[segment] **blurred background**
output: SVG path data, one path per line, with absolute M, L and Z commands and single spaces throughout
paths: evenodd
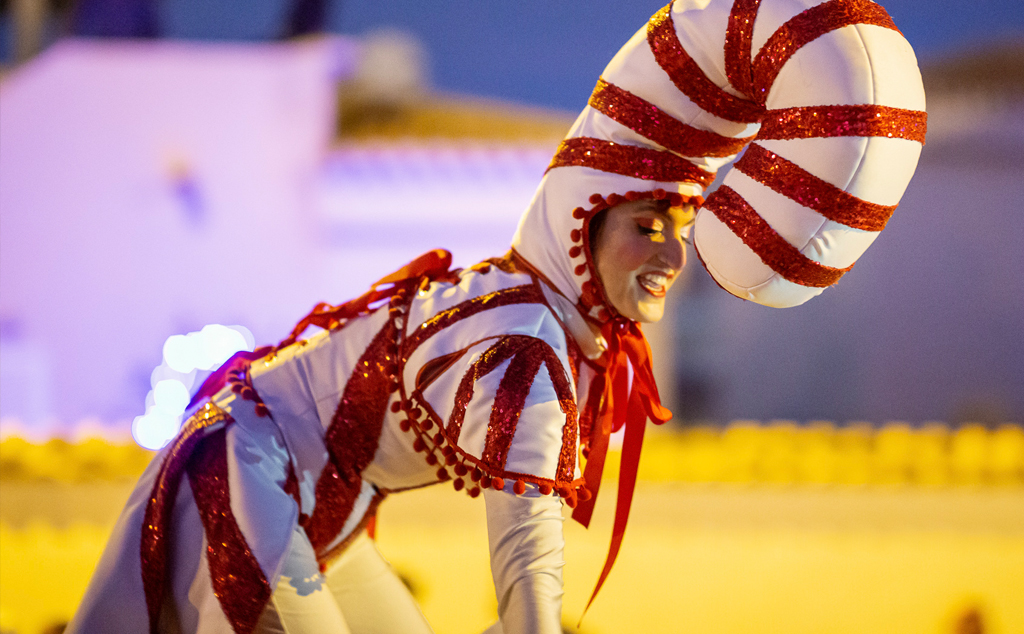
M 74 609 L 119 508 L 150 454 L 176 431 L 189 390 L 233 351 L 277 341 L 318 301 L 341 302 L 426 249 L 448 247 L 461 267 L 504 252 L 543 171 L 608 59 L 664 2 L 541 2 L 282 0 L 0 0 L 0 543 L 0 633 L 57 631 Z M 929 134 L 917 173 L 887 229 L 840 284 L 804 306 L 777 311 L 722 293 L 693 257 L 665 321 L 650 329 L 661 387 L 677 418 L 649 439 L 637 505 L 620 562 L 581 632 L 1024 632 L 1024 287 L 1024 5 L 1017 1 L 892 0 L 883 3 L 918 54 L 928 96 Z M 413 584 L 438 632 L 479 632 L 495 615 L 479 508 L 446 491 L 429 490 L 391 500 L 382 510 L 380 544 Z M 566 616 L 575 623 L 600 565 L 609 531 L 599 523 L 586 534 L 569 526 Z M 415 511 L 437 504 L 452 509 L 442 526 Z M 454 576 L 467 579 L 465 592 L 445 591 Z M 423 555 L 424 530 L 438 547 Z

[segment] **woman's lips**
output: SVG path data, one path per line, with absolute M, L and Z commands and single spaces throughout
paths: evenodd
M 658 272 L 651 272 L 638 275 L 636 278 L 641 288 L 651 295 L 657 298 L 661 298 L 665 297 L 668 286 L 673 276 L 669 274 Z

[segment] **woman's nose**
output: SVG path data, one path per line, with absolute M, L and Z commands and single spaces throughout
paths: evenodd
M 669 267 L 674 271 L 678 272 L 685 266 L 686 260 L 686 251 L 685 244 L 680 236 L 676 236 L 666 240 L 660 245 L 659 256 L 665 265 Z

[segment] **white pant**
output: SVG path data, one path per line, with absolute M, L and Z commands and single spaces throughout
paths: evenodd
M 379 633 L 428 634 L 432 631 L 408 589 L 365 532 L 358 536 L 324 574 L 320 574 L 312 547 L 300 527 L 293 535 L 289 554 L 285 561 L 280 580 L 256 628 L 256 634 L 375 634 Z

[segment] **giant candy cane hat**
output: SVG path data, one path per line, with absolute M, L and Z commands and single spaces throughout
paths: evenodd
M 657 13 L 619 52 L 604 71 L 588 104 L 559 148 L 512 242 L 516 251 L 546 274 L 562 292 L 579 300 L 595 317 L 608 307 L 590 255 L 587 226 L 595 213 L 621 201 L 647 197 L 697 200 L 718 169 L 747 149 L 698 213 L 693 234 L 698 255 L 716 281 L 732 294 L 769 306 L 799 305 L 836 282 L 876 238 L 896 207 L 916 167 L 925 133 L 924 93 L 915 55 L 884 9 L 867 0 L 676 0 Z

